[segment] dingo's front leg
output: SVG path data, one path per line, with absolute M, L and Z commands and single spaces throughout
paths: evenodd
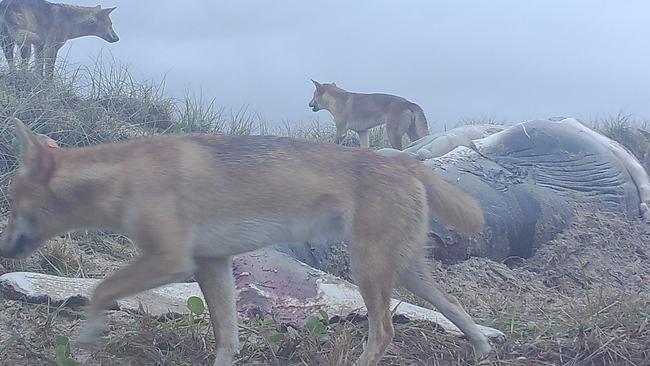
M 88 346 L 96 344 L 105 326 L 104 313 L 118 299 L 187 278 L 192 274 L 192 265 L 190 260 L 167 255 L 149 255 L 145 254 L 134 262 L 100 283 L 95 290 L 88 310 L 87 323 L 80 333 L 78 343 L 83 346 Z
M 334 143 L 337 144 L 341 144 L 343 141 L 346 135 L 348 128 L 347 129 L 347 124 L 343 122 L 335 121 L 336 125 L 336 133 Z
M 111 276 L 100 283 L 95 290 L 88 311 L 88 320 L 86 325 L 82 330 L 78 339 L 79 344 L 88 346 L 96 343 L 104 327 L 103 312 L 119 299 L 160 286 L 184 279 L 192 275 L 194 271 L 194 262 L 188 247 L 188 243 L 184 235 L 179 235 L 180 230 L 174 230 L 174 225 L 169 222 L 165 225 L 164 221 L 154 224 L 150 222 L 143 225 L 141 235 L 136 235 L 135 239 L 141 243 L 142 254 L 136 261 L 121 269 Z M 156 230 L 148 230 L 152 226 L 156 227 Z

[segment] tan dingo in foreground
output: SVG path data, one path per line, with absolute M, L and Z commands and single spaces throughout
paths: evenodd
M 42 76 L 44 67 L 45 77 L 52 77 L 56 57 L 59 50 L 68 40 L 80 37 L 93 35 L 112 43 L 116 42 L 120 39 L 113 29 L 109 15 L 116 8 L 87 7 L 53 3 L 43 0 L 1 0 L 0 5 L 0 37 L 4 54 L 10 68 L 14 68 L 14 49 L 16 45 L 20 48 L 23 68 L 26 68 L 34 46 L 36 53 L 36 72 Z
M 50 237 L 70 230 L 101 229 L 116 231 L 129 236 L 139 247 L 140 257 L 99 284 L 95 290 L 88 311 L 88 320 L 78 339 L 81 344 L 93 344 L 100 335 L 104 324 L 102 312 L 118 299 L 194 275 L 205 297 L 211 317 L 217 348 L 215 365 L 231 365 L 238 343 L 232 256 L 278 243 L 304 242 L 313 238 L 342 235 L 349 240 L 352 274 L 361 292 L 368 311 L 369 331 L 368 344 L 357 365 L 376 365 L 394 336 L 389 305 L 394 285 L 400 284 L 437 307 L 445 316 L 460 328 L 472 343 L 477 357 L 485 357 L 492 349 L 487 339 L 457 301 L 436 286 L 423 262 L 429 214 L 462 233 L 481 231 L 484 223 L 483 213 L 475 200 L 436 176 L 422 164 L 411 158 L 388 158 L 372 151 L 271 136 L 168 135 L 84 148 L 58 149 L 30 131 L 18 119 L 12 119 L 22 148 L 21 164 L 10 186 L 11 214 L 7 228 L 0 243 L 0 255 L 18 259 L 26 257 Z
M 402 150 L 402 136 L 407 133 L 412 142 L 429 134 L 428 127 L 424 113 L 418 105 L 398 96 L 377 93 L 371 94 L 365 94 L 349 92 L 339 87 L 334 83 L 322 83 L 312 80 L 316 88 L 312 99 L 309 104 L 314 112 L 324 109 L 328 110 L 333 116 L 336 127 L 336 144 L 340 143 L 348 130 L 352 130 L 358 133 L 361 148 L 369 148 L 369 139 L 368 130 L 373 127 L 386 124 L 387 133 L 391 146 L 396 149 Z

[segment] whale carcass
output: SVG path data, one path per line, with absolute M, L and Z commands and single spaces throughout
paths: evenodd
M 403 151 L 385 149 L 378 152 L 388 155 L 407 154 L 422 160 L 427 155 L 437 155 L 422 162 L 443 178 L 476 197 L 480 202 L 486 216 L 486 228 L 481 234 L 468 237 L 463 237 L 434 220 L 430 220 L 430 256 L 448 262 L 456 262 L 475 255 L 500 260 L 510 257 L 529 257 L 539 247 L 553 238 L 571 223 L 577 209 L 581 207 L 596 207 L 631 217 L 647 214 L 646 205 L 650 198 L 648 176 L 637 159 L 621 145 L 585 126 L 575 119 L 570 118 L 559 121 L 537 120 L 520 123 L 510 127 L 492 126 L 492 135 L 486 126 L 471 126 L 422 138 Z M 339 260 L 335 241 L 307 242 L 300 246 L 284 246 L 279 249 L 314 267 L 327 269 L 332 261 Z M 463 131 L 470 131 L 470 137 L 463 137 Z

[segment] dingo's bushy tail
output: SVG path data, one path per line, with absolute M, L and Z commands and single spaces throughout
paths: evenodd
M 428 204 L 430 209 L 429 215 L 440 220 L 447 225 L 459 232 L 465 234 L 470 234 L 479 232 L 483 229 L 485 222 L 483 211 L 478 202 L 475 198 L 437 176 L 425 166 L 416 168 L 416 177 L 426 186 Z

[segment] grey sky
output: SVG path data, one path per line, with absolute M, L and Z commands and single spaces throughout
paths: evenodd
M 160 81 L 165 76 L 168 94 L 178 97 L 188 90 L 216 100 L 217 105 L 235 109 L 246 105 L 270 122 L 290 121 L 332 120 L 327 112 L 312 113 L 307 105 L 314 90 L 309 78 L 325 82 L 335 81 L 339 86 L 352 91 L 389 93 L 402 96 L 421 105 L 425 111 L 431 130 L 454 125 L 463 118 L 491 117 L 515 122 L 527 119 L 564 115 L 589 119 L 625 111 L 644 119 L 650 119 L 650 1 L 551 0 L 541 1 L 506 0 L 494 1 L 308 1 L 302 0 L 280 1 L 243 0 L 224 2 L 201 0 L 176 1 L 74 0 L 77 5 L 119 6 L 112 16 L 120 41 L 110 45 L 99 39 L 89 37 L 73 41 L 62 53 L 70 62 L 88 63 L 104 49 L 121 62 L 129 64 L 139 77 Z

